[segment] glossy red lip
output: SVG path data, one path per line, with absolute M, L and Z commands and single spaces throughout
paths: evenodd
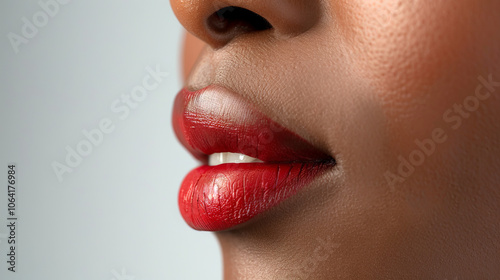
M 182 216 L 193 229 L 213 231 L 226 230 L 243 223 L 275 206 L 295 193 L 310 182 L 318 175 L 335 163 L 332 158 L 317 149 L 300 137 L 270 119 L 240 97 L 224 88 L 211 86 L 193 93 L 184 88 L 176 97 L 173 114 L 173 124 L 175 132 L 181 143 L 198 159 L 207 164 L 208 155 L 222 152 L 241 153 L 264 161 L 264 163 L 231 163 L 214 166 L 205 165 L 191 171 L 183 181 L 179 195 L 179 205 Z

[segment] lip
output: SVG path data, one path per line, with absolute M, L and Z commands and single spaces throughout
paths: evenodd
M 216 231 L 228 230 L 248 221 L 256 216 L 269 210 L 296 193 L 336 163 L 333 158 L 316 148 L 296 134 L 290 131 L 272 120 L 236 93 L 219 86 L 210 86 L 194 92 L 184 89 L 180 91 L 175 100 L 173 114 L 173 126 L 178 139 L 194 157 L 201 161 L 203 165 L 191 171 L 182 182 L 178 199 L 181 214 L 188 225 L 197 230 Z M 241 153 L 261 160 L 264 163 L 230 163 L 214 166 L 207 166 L 209 155 L 222 152 Z

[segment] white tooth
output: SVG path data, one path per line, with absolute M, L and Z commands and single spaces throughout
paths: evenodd
M 262 162 L 262 161 L 252 157 L 243 154 L 237 153 L 216 153 L 208 156 L 208 164 L 209 166 L 213 166 L 228 163 L 245 163 Z

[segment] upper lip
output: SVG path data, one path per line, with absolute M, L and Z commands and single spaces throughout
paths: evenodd
M 264 162 L 292 162 L 333 161 L 332 157 L 313 146 L 295 133 L 275 122 L 261 112 L 257 108 L 237 94 L 223 87 L 214 85 L 192 92 L 186 89 L 181 90 L 175 100 L 173 114 L 173 124 L 175 132 L 180 141 L 194 157 L 206 164 L 209 155 L 224 152 L 239 153 L 256 158 Z

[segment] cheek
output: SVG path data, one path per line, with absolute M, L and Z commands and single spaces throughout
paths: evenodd
M 455 103 L 459 103 L 465 97 L 474 93 L 478 75 L 486 75 L 491 62 L 481 58 L 494 55 L 485 53 L 485 46 L 491 46 L 491 35 L 498 33 L 491 30 L 492 21 L 487 17 L 495 18 L 496 1 L 407 1 L 387 0 L 378 2 L 370 1 L 351 1 L 336 8 L 343 14 L 339 19 L 340 24 L 345 31 L 345 40 L 353 52 L 353 58 L 360 72 L 371 86 L 371 93 L 385 113 L 389 122 L 389 133 L 395 137 L 395 148 L 402 150 L 412 149 L 414 139 L 427 134 L 442 120 L 443 113 Z M 477 18 L 484 15 L 484 19 Z

